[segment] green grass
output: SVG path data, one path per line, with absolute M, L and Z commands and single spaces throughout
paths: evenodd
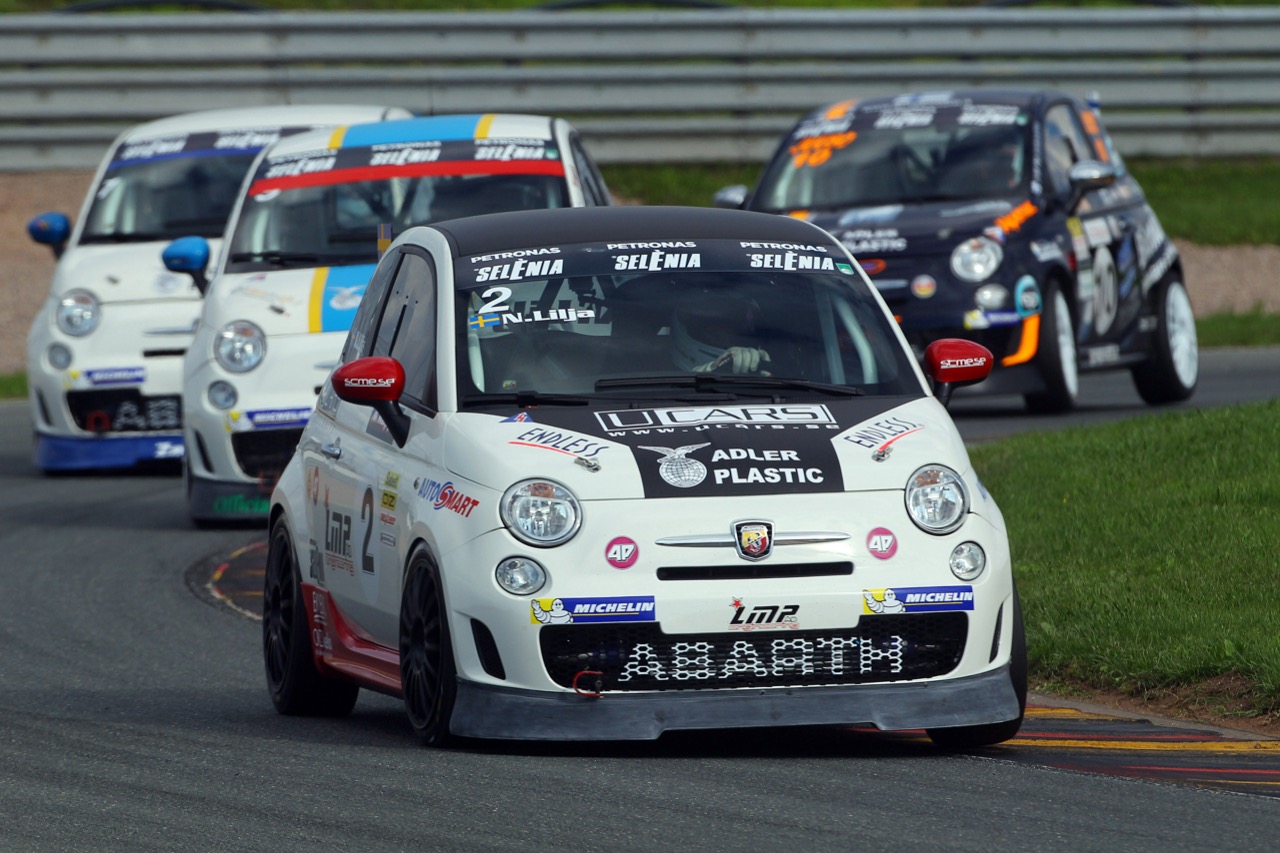
M 23 398 L 27 396 L 27 381 L 25 372 L 9 374 L 0 374 L 0 399 Z
M 1275 442 L 1280 400 L 1231 408 L 1180 411 L 1108 425 L 1015 437 L 972 449 L 973 465 L 1004 511 L 1025 615 L 1033 681 L 1074 683 L 1135 693 L 1193 685 L 1223 675 L 1240 675 L 1252 682 L 1253 713 L 1280 711 L 1280 634 L 1276 623 L 1277 547 L 1280 536 L 1280 445 Z
M 1201 347 L 1241 346 L 1280 346 L 1280 314 L 1266 312 L 1259 305 L 1249 312 L 1240 314 L 1216 314 L 1197 320 L 1197 335 Z

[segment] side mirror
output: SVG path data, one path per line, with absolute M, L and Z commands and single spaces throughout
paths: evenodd
M 739 209 L 745 204 L 749 191 L 746 185 L 738 184 L 721 188 L 714 195 L 714 206 L 718 208 Z
M 191 236 L 176 239 L 162 251 L 162 262 L 168 271 L 189 274 L 202 296 L 207 293 L 209 283 L 205 273 L 208 266 L 211 252 L 207 240 L 202 237 Z
M 926 372 L 934 384 L 934 393 L 943 405 L 948 406 L 954 388 L 978 383 L 986 379 L 994 366 L 994 357 L 990 350 L 978 343 L 964 339 L 948 338 L 935 341 L 927 347 L 924 360 Z
M 407 440 L 410 421 L 398 403 L 405 386 L 405 373 L 402 365 L 395 359 L 388 357 L 365 357 L 340 366 L 332 374 L 331 383 L 335 393 L 341 399 L 352 404 L 370 406 L 380 415 L 392 437 L 401 448 Z
M 1108 187 L 1114 184 L 1120 174 L 1113 164 L 1090 160 L 1076 162 L 1068 171 L 1068 179 L 1071 189 L 1070 208 L 1074 208 L 1082 196 L 1091 191 Z
M 46 212 L 30 220 L 27 226 L 28 234 L 34 242 L 49 246 L 53 253 L 55 258 L 61 258 L 72 229 L 69 218 L 65 214 L 58 212 Z

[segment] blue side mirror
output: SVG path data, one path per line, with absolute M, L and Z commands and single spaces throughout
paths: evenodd
M 167 270 L 174 272 L 185 273 L 191 276 L 197 288 L 202 295 L 207 291 L 208 283 L 205 273 L 209 263 L 211 253 L 208 242 L 204 237 L 191 236 L 175 239 L 162 251 L 162 261 Z
M 28 233 L 33 241 L 37 243 L 50 246 L 55 256 L 60 257 L 72 230 L 70 221 L 66 215 L 59 212 L 46 212 L 30 220 L 27 226 Z

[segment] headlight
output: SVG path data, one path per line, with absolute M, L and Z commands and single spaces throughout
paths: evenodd
M 87 291 L 77 289 L 69 291 L 61 297 L 56 310 L 56 325 L 66 334 L 76 337 L 87 335 L 96 329 L 101 319 L 101 313 L 99 304 L 95 297 Z
M 969 501 L 963 481 L 955 471 L 943 465 L 930 465 L 917 469 L 908 480 L 905 492 L 905 502 L 908 513 L 915 524 L 926 532 L 939 535 L 954 531 L 963 524 Z
M 537 561 L 524 557 L 510 557 L 500 562 L 495 569 L 495 578 L 502 589 L 514 595 L 531 595 L 544 587 L 548 576 L 545 570 Z
M 998 243 L 986 237 L 976 237 L 960 243 L 952 253 L 950 266 L 953 273 L 962 280 L 976 283 L 984 280 L 993 274 L 1002 262 L 1004 252 Z
M 504 493 L 500 507 L 501 519 L 515 537 L 528 544 L 546 547 L 562 544 L 572 538 L 577 532 L 581 523 L 581 511 L 577 500 L 570 490 L 560 484 L 543 480 L 528 480 L 513 485 Z
M 260 364 L 265 354 L 266 344 L 265 335 L 259 327 L 248 321 L 234 321 L 223 327 L 216 337 L 214 343 L 214 355 L 216 360 L 224 369 L 234 373 L 242 373 L 252 370 Z

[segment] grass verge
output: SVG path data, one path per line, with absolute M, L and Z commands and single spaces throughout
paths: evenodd
M 974 466 L 1005 513 L 1025 615 L 1033 681 L 1049 686 L 1071 684 L 1134 695 L 1185 688 L 1218 679 L 1245 679 L 1249 687 L 1244 715 L 1280 714 L 1280 635 L 1275 628 L 1276 544 L 1280 539 L 1280 447 L 1271 439 L 1280 416 L 1280 400 L 1229 408 L 1181 411 L 1142 417 L 1115 424 L 1013 437 L 971 449 Z

